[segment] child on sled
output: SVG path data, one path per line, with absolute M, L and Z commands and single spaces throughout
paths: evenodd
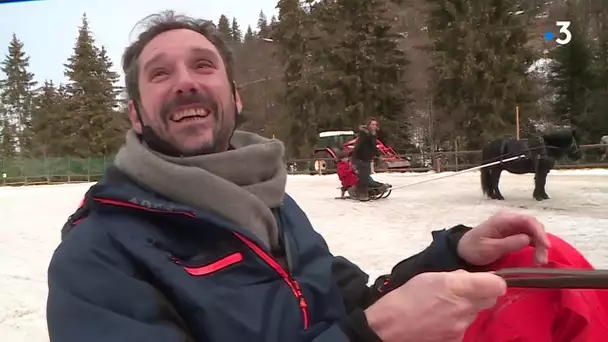
M 355 197 L 357 188 L 356 185 L 358 181 L 358 176 L 356 171 L 353 167 L 350 158 L 350 154 L 343 151 L 337 152 L 337 156 L 340 160 L 337 164 L 337 173 L 339 178 L 341 182 L 341 194 L 340 198 L 344 199 L 347 192 L 351 198 Z M 369 181 L 369 185 L 371 188 L 382 189 L 387 185 L 376 181 L 370 176 Z
M 355 197 L 356 191 L 356 186 L 358 179 L 356 172 L 353 168 L 349 158 L 351 155 L 341 150 L 336 156 L 340 159 L 337 165 L 337 172 L 339 179 L 341 183 L 341 194 L 340 198 L 342 199 L 346 198 L 345 195 L 348 191 L 349 197 Z

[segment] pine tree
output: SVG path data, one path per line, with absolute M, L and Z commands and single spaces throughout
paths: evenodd
M 66 151 L 69 151 L 69 147 L 64 147 L 63 142 L 65 138 L 63 127 L 65 125 L 66 115 L 64 108 L 64 100 L 55 86 L 52 81 L 45 81 L 43 85 L 39 90 L 37 95 L 34 99 L 34 104 L 32 112 L 31 128 L 33 133 L 32 144 L 33 148 L 32 152 L 33 156 L 53 157 L 63 156 Z
M 595 46 L 593 66 L 593 72 L 595 75 L 595 83 L 592 90 L 591 99 L 593 112 L 584 123 L 586 127 L 585 129 L 588 137 L 587 142 L 592 143 L 597 143 L 601 137 L 608 132 L 608 121 L 606 118 L 608 111 L 608 2 L 597 2 L 596 5 L 595 20 L 597 24 L 597 43 Z
M 232 39 L 232 34 L 229 20 L 226 16 L 222 14 L 219 19 L 218 24 L 218 31 L 222 34 L 224 38 L 228 41 Z
M 555 100 L 553 106 L 553 112 L 559 122 L 579 128 L 585 131 L 584 123 L 592 112 L 590 106 L 591 92 L 594 86 L 593 54 L 586 31 L 585 26 L 581 20 L 581 14 L 577 13 L 573 4 L 569 2 L 569 18 L 571 22 L 569 29 L 572 34 L 570 43 L 556 47 L 553 58 L 554 62 L 551 69 L 550 84 L 555 88 Z
M 239 25 L 235 17 L 232 21 L 231 31 L 232 37 L 232 41 L 237 44 L 241 43 L 243 40 L 243 35 Z
M 403 51 L 398 48 L 398 35 L 391 29 L 394 19 L 388 11 L 386 3 L 382 0 L 336 0 L 335 5 L 339 23 L 344 23 L 345 34 L 339 35 L 340 27 L 335 28 L 335 34 L 340 38 L 336 47 L 330 50 L 334 57 L 334 70 L 342 70 L 341 90 L 346 101 L 344 116 L 349 127 L 356 127 L 373 117 L 384 123 L 383 138 L 400 146 L 409 143 L 407 123 L 409 119 L 408 107 L 410 100 L 404 80 L 404 74 L 409 63 Z
M 18 149 L 21 154 L 27 154 L 31 146 L 31 121 L 32 97 L 36 84 L 33 73 L 28 71 L 29 65 L 29 57 L 25 55 L 24 44 L 13 34 L 5 60 L 1 64 L 1 69 L 7 78 L 0 80 L 0 100 L 3 104 L 4 108 L 3 125 L 5 149 L 8 154 L 11 150 L 8 146 L 10 141 L 17 143 Z
M 246 43 L 250 43 L 254 41 L 255 39 L 255 37 L 252 29 L 251 26 L 248 26 L 247 30 L 244 36 L 244 42 Z
M 114 66 L 112 62 L 107 54 L 107 50 L 102 46 L 99 52 L 98 56 L 100 67 L 98 77 L 101 88 L 101 95 L 98 104 L 103 107 L 108 115 L 102 117 L 104 121 L 103 124 L 104 129 L 98 133 L 100 140 L 104 142 L 104 150 L 106 154 L 115 154 L 124 142 L 124 137 L 130 123 L 127 115 L 125 115 L 121 108 L 120 97 L 122 90 L 117 85 L 120 78 L 119 74 L 112 70 Z
M 15 157 L 17 153 L 16 146 L 16 138 L 15 125 L 11 123 L 8 117 L 8 112 L 2 102 L 0 102 L 0 159 L 9 159 Z
M 110 70 L 111 64 L 104 49 L 97 48 L 92 37 L 86 15 L 83 15 L 82 22 L 74 49 L 73 54 L 65 65 L 65 74 L 69 81 L 66 87 L 66 94 L 69 99 L 66 104 L 66 112 L 69 113 L 70 120 L 64 123 L 69 131 L 66 136 L 67 145 L 71 148 L 72 154 L 83 157 L 107 155 L 116 151 L 115 146 L 109 145 L 109 137 L 114 137 L 117 129 L 113 122 L 116 114 L 117 105 L 115 85 L 118 75 Z
M 263 11 L 260 11 L 257 26 L 257 34 L 259 38 L 267 38 L 269 33 L 268 22 L 267 18 Z M 279 3 L 281 2 L 280 0 Z M 281 5 L 276 5 L 279 6 Z
M 308 46 L 312 43 L 307 35 L 311 33 L 309 19 L 305 11 L 301 8 L 298 0 L 279 0 L 277 7 L 279 11 L 279 21 L 274 31 L 281 39 L 277 41 L 278 51 L 277 56 L 284 67 L 283 80 L 286 86 L 280 96 L 285 112 L 283 119 L 286 134 L 283 138 L 290 154 L 297 157 L 302 156 L 309 156 L 312 146 L 316 140 L 318 132 L 317 119 L 315 115 L 314 105 L 315 85 L 309 77 L 312 72 L 311 67 L 311 51 Z M 260 22 L 258 26 L 261 30 L 260 37 L 267 33 L 266 19 L 264 15 L 260 12 Z
M 433 63 L 431 70 L 434 82 L 434 113 L 441 112 L 441 116 L 435 115 L 436 120 L 450 123 L 454 129 L 445 136 L 439 138 L 445 140 L 463 139 L 467 148 L 476 149 L 484 145 L 487 140 L 505 136 L 515 136 L 515 108 L 519 105 L 525 115 L 533 115 L 536 108 L 536 92 L 533 84 L 527 75 L 527 70 L 534 58 L 528 43 L 527 27 L 529 19 L 525 14 L 518 15 L 518 0 L 473 1 L 469 0 L 428 0 L 431 7 L 429 22 L 429 31 L 432 42 L 430 48 Z

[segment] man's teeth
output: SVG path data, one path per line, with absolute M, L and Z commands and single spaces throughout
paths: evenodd
M 192 117 L 206 117 L 209 113 L 207 110 L 203 109 L 189 109 L 177 112 L 172 116 L 172 120 L 177 121 L 179 121 L 185 118 Z

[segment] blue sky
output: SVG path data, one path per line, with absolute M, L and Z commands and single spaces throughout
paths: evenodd
M 57 83 L 65 81 L 63 65 L 71 54 L 81 21 L 82 14 L 86 12 L 92 32 L 98 46 L 102 44 L 106 47 L 113 62 L 115 71 L 120 71 L 120 58 L 125 47 L 129 44 L 131 31 L 137 22 L 148 15 L 160 11 L 170 9 L 186 14 L 216 21 L 222 13 L 230 18 L 236 17 L 243 31 L 250 24 L 254 29 L 261 9 L 269 18 L 277 12 L 275 8 L 278 0 L 44 0 L 31 2 L 0 4 L 0 59 L 6 55 L 9 42 L 13 33 L 25 43 L 25 51 L 30 57 L 30 70 L 35 73 L 37 81 L 52 80 Z

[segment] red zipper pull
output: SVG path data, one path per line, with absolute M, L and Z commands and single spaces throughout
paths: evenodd
M 301 298 L 303 298 L 303 294 L 301 290 L 300 284 L 295 280 L 292 280 L 294 287 L 296 290 L 297 295 Z
M 299 304 L 303 314 L 304 324 L 305 329 L 308 328 L 309 324 L 309 320 L 307 307 L 308 307 L 306 300 L 301 289 L 300 285 L 297 281 L 292 279 L 293 280 L 291 280 L 295 290 Z

